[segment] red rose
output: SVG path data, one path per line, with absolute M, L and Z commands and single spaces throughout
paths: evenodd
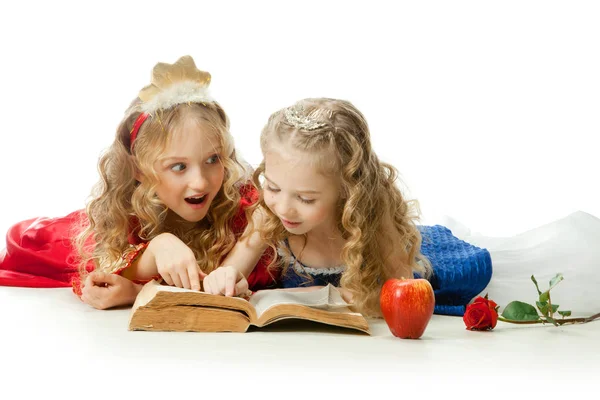
M 494 301 L 488 300 L 487 297 L 478 297 L 470 304 L 466 308 L 463 320 L 468 330 L 491 330 L 496 326 L 498 318 L 498 306 Z

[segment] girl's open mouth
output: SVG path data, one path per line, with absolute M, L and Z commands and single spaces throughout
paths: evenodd
M 187 197 L 185 200 L 188 204 L 197 205 L 204 203 L 208 196 L 206 194 L 202 196 Z

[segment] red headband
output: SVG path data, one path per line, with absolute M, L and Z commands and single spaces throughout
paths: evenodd
M 134 142 L 137 136 L 139 130 L 141 126 L 149 116 L 151 114 L 145 113 L 141 113 L 137 118 L 132 128 L 130 135 L 130 150 L 133 151 Z

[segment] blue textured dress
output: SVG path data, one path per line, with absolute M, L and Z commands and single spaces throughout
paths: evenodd
M 492 263 L 490 254 L 486 249 L 477 247 L 455 237 L 449 229 L 439 225 L 433 226 L 418 226 L 422 236 L 421 252 L 432 262 L 433 274 L 429 279 L 434 290 L 436 302 L 434 313 L 439 314 L 460 316 L 464 314 L 466 305 L 488 285 L 492 276 Z M 330 283 L 338 287 L 344 266 L 328 268 L 311 268 L 298 261 L 292 253 L 287 241 L 284 241 L 288 252 L 293 256 L 286 273 L 280 278 L 283 288 L 290 288 L 304 286 L 324 286 Z

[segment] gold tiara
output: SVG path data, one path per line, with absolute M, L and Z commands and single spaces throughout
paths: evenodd
M 192 56 L 183 56 L 173 64 L 163 63 L 159 63 L 153 68 L 151 80 L 151 84 L 145 87 L 140 91 L 138 96 L 142 102 L 140 106 L 142 112 L 151 114 L 160 109 L 167 109 L 178 104 L 189 103 L 197 103 L 214 102 L 208 91 L 208 87 L 211 81 L 211 77 L 210 73 L 197 69 Z

